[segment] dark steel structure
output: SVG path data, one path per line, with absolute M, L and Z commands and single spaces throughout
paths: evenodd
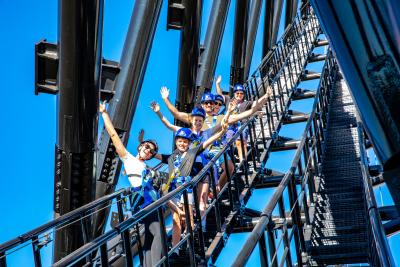
M 350 87 L 352 95 L 356 103 L 367 133 L 376 153 L 383 165 L 385 173 L 384 177 L 399 212 L 400 210 L 400 110 L 398 106 L 400 99 L 399 89 L 400 85 L 400 53 L 398 39 L 398 35 L 400 24 L 399 16 L 395 16 L 400 8 L 399 1 L 326 1 L 312 0 L 313 5 L 335 53 L 344 75 Z
M 181 30 L 181 42 L 180 47 L 177 92 L 175 104 L 178 109 L 185 112 L 190 112 L 193 107 L 193 103 L 196 95 L 196 79 L 197 75 L 200 51 L 200 40 L 199 42 L 202 8 L 202 0 L 169 0 L 168 21 L 167 29 L 177 29 Z
M 43 41 L 36 45 L 36 67 L 35 92 L 58 93 L 59 110 L 55 184 L 55 210 L 60 216 L 48 223 L 0 245 L 0 267 L 5 267 L 10 254 L 27 245 L 32 247 L 34 265 L 41 266 L 41 249 L 52 241 L 49 233 L 56 232 L 54 266 L 84 265 L 89 266 L 132 266 L 136 255 L 143 265 L 142 235 L 144 231 L 142 219 L 157 211 L 161 236 L 162 257 L 157 266 L 181 266 L 214 265 L 231 234 L 244 231 L 252 231 L 232 262 L 232 266 L 244 266 L 258 244 L 260 266 L 314 266 L 359 263 L 374 266 L 395 266 L 386 237 L 399 230 L 399 213 L 394 206 L 377 208 L 372 185 L 382 184 L 384 178 L 393 195 L 400 189 L 398 181 L 399 139 L 399 119 L 395 103 L 398 99 L 399 48 L 394 44 L 399 31 L 398 3 L 393 0 L 383 2 L 365 1 L 313 1 L 322 20 L 355 100 L 353 104 L 333 52 L 320 47 L 328 45 L 315 14 L 306 0 L 297 12 L 298 0 L 286 0 L 285 32 L 278 42 L 277 37 L 283 5 L 283 0 L 267 1 L 264 22 L 263 59 L 253 74 L 248 77 L 262 4 L 261 0 L 236 1 L 235 24 L 230 83 L 244 83 L 248 100 L 256 100 L 271 91 L 263 108 L 265 114 L 246 120 L 224 147 L 195 177 L 128 218 L 125 210 L 133 193 L 128 188 L 114 192 L 121 165 L 106 130 L 101 133 L 96 171 L 94 152 L 97 128 L 96 112 L 99 98 L 111 99 L 108 111 L 122 142 L 127 143 L 161 7 L 162 1 L 136 0 L 120 64 L 101 59 L 102 0 L 93 1 L 89 4 L 60 0 L 58 47 Z M 208 25 L 204 50 L 198 67 L 202 0 L 168 0 L 168 29 L 182 30 L 176 105 L 181 111 L 189 111 L 197 95 L 211 88 L 230 1 L 215 0 Z M 169 200 L 183 194 L 186 223 L 190 221 L 188 194 L 189 188 L 193 193 L 194 225 L 188 224 L 179 244 L 169 248 L 169 234 L 166 224 L 164 208 Z M 271 153 L 290 149 L 296 151 L 289 168 L 285 173 L 266 168 Z M 199 182 L 210 175 L 211 201 L 206 209 L 207 231 L 203 229 L 197 189 Z M 252 209 L 246 205 L 256 189 L 276 186 L 272 197 L 260 212 Z M 227 183 L 218 193 L 212 168 L 222 157 L 228 170 L 228 157 L 233 161 L 234 171 L 227 175 Z M 304 131 L 298 140 L 281 136 L 280 131 L 284 124 L 305 122 Z M 239 163 L 234 154 L 235 140 L 240 139 L 244 144 L 245 130 L 248 134 L 249 149 Z M 314 97 L 310 114 L 290 109 L 292 102 Z M 372 144 L 384 166 L 369 166 L 366 151 Z M 105 223 L 111 205 L 117 208 L 111 229 L 104 233 Z M 302 89 L 302 82 L 320 80 L 317 89 Z M 326 61 L 321 72 L 312 70 L 309 63 Z M 183 254 L 179 259 L 169 257 L 178 250 Z M 395 204 L 399 207 L 400 195 L 394 195 Z M 353 33 L 343 24 L 350 20 Z M 355 103 L 364 122 L 356 116 Z M 163 169 L 162 163 L 154 169 Z M 384 226 L 381 220 L 389 220 Z
M 246 48 L 244 70 L 244 80 L 247 80 L 250 72 L 251 62 L 253 57 L 253 53 L 256 39 L 257 31 L 259 23 L 261 11 L 261 9 L 263 1 L 261 0 L 253 0 L 250 7 L 248 20 Z
M 274 45 L 271 43 L 272 39 L 274 18 L 275 2 L 277 1 L 271 0 L 267 0 L 265 5 L 264 18 L 264 24 L 263 43 L 262 58 L 264 58 Z
M 58 54 L 59 59 L 57 80 L 59 91 L 57 98 L 58 108 L 57 131 L 57 139 L 55 163 L 54 210 L 57 217 L 68 213 L 94 200 L 94 193 L 95 171 L 93 167 L 95 160 L 95 146 L 97 139 L 97 114 L 100 84 L 102 36 L 103 12 L 103 0 L 84 2 L 80 1 L 60 0 L 59 5 Z M 58 260 L 72 252 L 90 239 L 90 223 L 83 225 L 78 223 L 56 231 L 54 250 L 54 261 Z
M 127 35 L 121 57 L 119 65 L 120 70 L 114 83 L 107 83 L 108 91 L 115 91 L 114 95 L 108 107 L 108 112 L 115 128 L 121 139 L 125 145 L 127 144 L 134 114 L 135 112 L 153 40 L 163 0 L 150 1 L 144 0 L 139 0 L 135 2 Z M 120 173 L 121 164 L 108 133 L 103 129 L 100 139 L 98 155 L 96 183 L 96 199 L 114 192 Z M 106 221 L 108 214 L 108 209 L 104 209 L 94 216 L 94 225 L 93 230 L 94 236 L 100 235 L 104 230 Z
M 203 46 L 203 50 L 201 54 L 197 76 L 197 80 L 196 84 L 197 86 L 196 101 L 194 102 L 198 103 L 200 98 L 204 91 L 209 91 L 211 90 L 218 58 L 219 53 L 224 31 L 228 13 L 230 4 L 230 0 L 214 0 L 213 3 L 208 23 L 205 39 Z
M 298 4 L 298 0 L 287 0 L 286 3 L 286 7 L 285 24 L 285 28 L 291 24 L 296 15 L 297 11 Z
M 249 1 L 243 0 L 236 1 L 235 18 L 235 29 L 233 38 L 232 51 L 232 56 L 230 76 L 230 86 L 231 84 L 230 93 L 232 94 L 233 90 L 233 86 L 238 83 L 244 83 L 244 71 L 245 57 L 247 37 L 247 23 L 248 17 Z

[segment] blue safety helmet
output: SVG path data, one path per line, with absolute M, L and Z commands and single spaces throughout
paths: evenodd
M 176 132 L 175 136 L 175 140 L 177 138 L 184 138 L 190 140 L 188 141 L 193 141 L 193 136 L 194 138 L 192 131 L 190 129 L 186 128 L 181 128 Z
M 235 84 L 234 87 L 234 92 L 241 91 L 243 91 L 244 93 L 245 90 L 243 85 L 241 84 Z
M 196 107 L 194 108 L 193 109 L 191 113 L 191 116 L 195 116 L 202 117 L 204 120 L 206 116 L 206 113 L 204 109 L 200 107 Z
M 215 102 L 216 101 L 220 101 L 223 105 L 224 103 L 224 97 L 222 95 L 216 94 L 218 95 L 214 95 Z
M 201 103 L 208 102 L 206 101 L 215 102 L 215 98 L 213 94 L 211 93 L 204 93 L 201 98 Z

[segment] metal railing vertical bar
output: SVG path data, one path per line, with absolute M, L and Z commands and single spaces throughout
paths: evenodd
M 123 241 L 123 245 L 125 254 L 126 266 L 129 267 L 133 266 L 133 258 L 131 249 L 131 245 L 129 233 L 127 230 L 126 230 L 121 233 L 121 237 Z M 121 224 L 124 220 L 123 209 L 120 196 L 118 196 L 117 199 L 118 219 Z
M 278 265 L 276 257 L 276 246 L 274 233 L 272 230 L 268 229 L 267 230 L 268 240 L 269 246 L 269 250 L 271 262 L 271 266 L 273 267 L 277 267 Z M 261 237 L 264 233 L 264 230 L 263 233 L 262 232 Z
M 366 206 L 368 218 L 370 246 L 371 250 L 370 255 L 370 264 L 375 266 L 388 267 L 396 266 L 383 227 L 379 213 L 371 181 L 368 170 L 368 163 L 365 144 L 363 125 L 357 116 L 357 128 L 359 140 L 360 152 L 360 161 L 364 191 L 367 205 Z
M 41 267 L 42 265 L 40 251 L 39 245 L 39 241 L 38 236 L 34 236 L 32 240 L 32 247 L 34 258 L 34 263 L 35 267 Z
M 188 233 L 189 237 L 188 242 L 189 251 L 190 263 L 191 266 L 196 266 L 195 254 L 194 247 L 194 241 L 192 225 L 192 221 L 191 214 L 189 206 L 188 193 L 186 189 L 184 192 L 183 190 L 184 207 L 185 211 L 186 229 Z M 218 199 L 217 202 L 218 204 Z
M 283 231 L 282 236 L 283 234 L 284 247 L 286 251 L 287 249 L 290 253 L 290 243 L 288 239 L 287 228 L 286 215 L 285 210 L 284 199 L 281 197 L 278 202 L 279 210 L 280 217 L 284 220 L 283 225 Z M 292 266 L 292 262 L 291 257 L 286 257 L 286 262 L 287 266 L 291 267 Z

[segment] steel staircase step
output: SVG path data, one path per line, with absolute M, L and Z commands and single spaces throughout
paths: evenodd
M 340 264 L 363 263 L 367 263 L 368 261 L 368 253 L 364 252 L 356 252 L 350 253 L 346 252 L 348 253 L 342 253 L 327 255 L 313 255 L 312 259 L 310 263 L 309 262 L 310 266 L 318 266 L 335 265 Z

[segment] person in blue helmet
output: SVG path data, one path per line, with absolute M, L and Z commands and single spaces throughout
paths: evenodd
M 199 107 L 194 107 L 191 113 L 191 130 L 193 134 L 193 140 L 190 147 L 191 148 L 197 147 L 199 145 L 221 129 L 221 123 L 205 131 L 201 130 L 203 126 L 206 114 L 203 108 Z M 209 189 L 209 182 L 206 176 L 199 184 L 198 188 L 199 190 L 199 206 L 202 218 L 207 207 L 207 200 Z M 153 101 L 151 105 L 152 110 L 155 112 L 166 127 L 174 132 L 176 132 L 182 128 L 169 122 L 167 118 L 164 117 L 160 110 L 159 104 Z M 228 111 L 225 115 L 223 121 L 227 121 L 231 113 L 235 108 L 236 102 L 231 102 Z M 204 155 L 204 153 L 201 154 L 202 161 L 204 165 L 209 161 L 209 158 Z M 205 226 L 205 222 L 203 219 L 203 226 Z
M 104 122 L 104 126 L 110 137 L 114 145 L 116 152 L 120 158 L 124 165 L 125 172 L 128 177 L 135 198 L 132 204 L 132 208 L 133 212 L 138 209 L 145 207 L 159 198 L 159 191 L 161 187 L 161 180 L 153 175 L 151 169 L 147 166 L 145 162 L 155 157 L 158 151 L 158 146 L 155 140 L 141 140 L 137 150 L 137 155 L 135 156 L 128 152 L 126 148 L 117 133 L 106 111 L 105 101 L 99 105 L 99 111 Z M 143 219 L 143 223 L 145 227 L 143 248 L 144 254 L 144 266 L 153 266 L 162 258 L 162 252 L 160 226 L 157 213 L 153 212 Z M 144 139 L 141 133 L 139 139 Z
M 218 94 L 214 95 L 215 104 L 214 105 L 214 116 L 219 116 L 217 115 L 223 114 L 224 110 L 224 109 L 221 108 L 225 106 L 225 101 L 224 96 L 220 95 L 221 94 Z
M 240 114 L 244 114 L 253 108 L 258 103 L 255 101 L 245 101 L 245 89 L 243 84 L 234 84 L 234 98 L 237 102 L 236 110 L 233 111 L 233 116 Z M 240 139 L 235 140 L 236 145 L 238 152 L 240 162 L 243 160 L 243 154 L 247 155 L 247 141 L 249 133 L 246 129 L 243 133 L 243 143 L 244 151 L 242 151 L 242 145 Z M 228 136 L 232 136 L 236 133 L 240 126 L 240 120 L 236 123 L 230 124 L 228 131 Z M 215 81 L 216 89 L 219 94 L 223 95 L 223 91 L 220 86 L 221 81 L 222 79 L 220 74 Z M 271 87 L 268 87 L 267 92 L 262 98 L 268 98 L 272 93 Z M 226 103 L 230 101 L 229 96 L 224 96 Z
M 163 192 L 169 192 L 171 191 L 180 185 L 191 180 L 203 167 L 202 159 L 199 156 L 207 147 L 224 134 L 227 129 L 227 124 L 223 123 L 221 126 L 221 130 L 211 136 L 196 147 L 190 148 L 191 143 L 194 141 L 194 136 L 191 130 L 187 128 L 181 128 L 175 132 L 175 141 L 176 149 L 173 153 L 168 155 L 156 154 L 155 157 L 168 165 L 169 169 L 169 179 L 163 188 Z M 185 218 L 185 214 L 181 198 L 180 196 L 169 202 L 170 207 L 173 211 L 173 225 L 172 246 L 177 245 L 180 240 Z M 189 199 L 189 204 L 193 204 L 193 197 Z M 192 219 L 194 214 L 189 214 Z M 192 208 L 190 208 L 190 212 L 192 213 Z

